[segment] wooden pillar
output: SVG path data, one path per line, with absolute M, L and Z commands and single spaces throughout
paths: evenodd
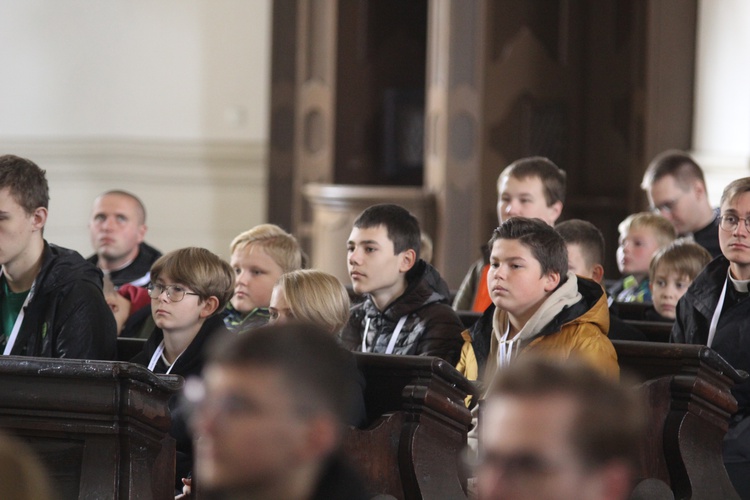
M 482 112 L 484 46 L 486 35 L 486 0 L 431 0 L 429 7 L 428 30 L 428 57 L 426 90 L 425 187 L 434 194 L 437 220 L 437 235 L 435 243 L 435 263 L 448 283 L 454 288 L 458 286 L 466 270 L 479 255 L 477 242 L 481 240 L 481 198 L 477 195 L 482 160 L 481 145 L 484 134 Z

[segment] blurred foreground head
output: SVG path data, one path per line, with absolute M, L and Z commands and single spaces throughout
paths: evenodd
M 644 405 L 633 388 L 612 382 L 585 366 L 570 362 L 563 364 L 528 356 L 500 371 L 493 382 L 480 419 L 480 439 L 481 463 L 477 472 L 480 499 L 550 499 L 563 500 L 626 499 L 630 494 L 646 421 Z

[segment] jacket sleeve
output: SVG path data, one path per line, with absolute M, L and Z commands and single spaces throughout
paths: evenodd
M 72 285 L 58 305 L 57 316 L 54 323 L 52 352 L 54 357 L 77 359 L 104 360 L 116 360 L 116 343 L 117 333 L 115 319 L 105 300 L 101 290 L 92 282 L 81 280 Z
M 470 310 L 472 309 L 478 285 L 478 282 L 481 278 L 484 262 L 480 259 L 470 267 L 462 282 L 453 302 L 453 310 Z
M 618 380 L 620 371 L 617 355 L 613 345 L 606 335 L 597 332 L 595 335 L 588 335 L 575 347 L 570 356 L 580 359 L 605 376 L 611 379 Z
M 686 328 L 686 321 L 688 318 L 687 309 L 689 309 L 683 301 L 678 301 L 676 311 L 675 321 L 673 324 L 672 331 L 670 337 L 670 343 L 687 343 Z
M 426 313 L 424 332 L 421 336 L 416 348 L 416 355 L 434 356 L 439 357 L 447 361 L 453 366 L 457 365 L 463 343 L 461 334 L 464 328 L 460 320 L 450 306 L 443 304 L 432 304 L 422 314 Z

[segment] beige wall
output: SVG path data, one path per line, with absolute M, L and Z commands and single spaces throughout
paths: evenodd
M 143 198 L 149 211 L 149 241 L 165 251 L 188 245 L 204 246 L 227 257 L 229 240 L 240 231 L 265 220 L 267 117 L 271 0 L 4 0 L 0 5 L 0 63 L 4 76 L 0 81 L 0 154 L 11 153 L 27 156 L 48 170 L 52 200 L 46 234 L 49 240 L 87 254 L 91 251 L 86 226 L 92 199 L 101 191 L 116 188 L 130 189 Z

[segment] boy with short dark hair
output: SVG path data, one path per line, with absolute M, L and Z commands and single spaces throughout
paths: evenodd
M 348 242 L 347 262 L 354 292 L 366 295 L 365 301 L 353 307 L 349 322 L 341 334 L 343 345 L 350 350 L 377 353 L 439 356 L 453 364 L 457 363 L 461 342 L 462 324 L 449 304 L 449 288 L 434 268 L 419 258 L 420 246 L 420 230 L 418 220 L 403 207 L 391 204 L 369 206 L 356 220 Z
M 519 159 L 505 168 L 498 177 L 497 183 L 498 201 L 497 206 L 498 224 L 514 216 L 533 218 L 539 218 L 552 227 L 562 212 L 566 188 L 566 173 L 547 158 L 538 156 Z M 489 268 L 486 256 L 474 264 L 467 273 L 453 302 L 454 310 L 471 310 L 482 313 L 492 302 L 484 286 Z
M 30 160 L 12 155 L 0 156 L 0 260 L 3 269 L 0 279 L 0 326 L 3 334 L 0 338 L 6 355 L 111 360 L 116 358 L 116 324 L 102 293 L 102 273 L 75 251 L 49 244 L 42 237 L 48 214 L 49 192 L 45 172 Z
M 149 367 L 152 372 L 160 374 L 175 374 L 183 377 L 198 376 L 202 373 L 207 342 L 216 335 L 228 334 L 219 314 L 232 296 L 234 277 L 230 265 L 207 249 L 190 247 L 168 253 L 158 259 L 151 268 L 151 282 L 148 287 L 151 303 L 151 312 L 156 326 L 139 354 L 130 361 Z M 170 434 L 176 439 L 177 455 L 175 488 L 181 488 L 181 479 L 187 477 L 192 469 L 192 450 L 191 437 L 187 434 L 184 419 L 180 413 L 175 411 L 176 401 L 175 396 L 169 401 L 172 412 L 172 423 Z
M 465 342 L 457 369 L 471 379 L 491 379 L 498 367 L 508 364 L 516 357 L 528 352 L 563 360 L 574 358 L 580 359 L 608 376 L 616 378 L 619 374 L 616 351 L 607 337 L 609 322 L 606 295 L 600 285 L 590 280 L 580 278 L 568 270 L 568 258 L 564 240 L 552 227 L 537 219 L 515 217 L 504 222 L 494 231 L 489 243 L 491 248 L 490 267 L 487 284 L 493 303 L 472 328 L 464 333 Z

